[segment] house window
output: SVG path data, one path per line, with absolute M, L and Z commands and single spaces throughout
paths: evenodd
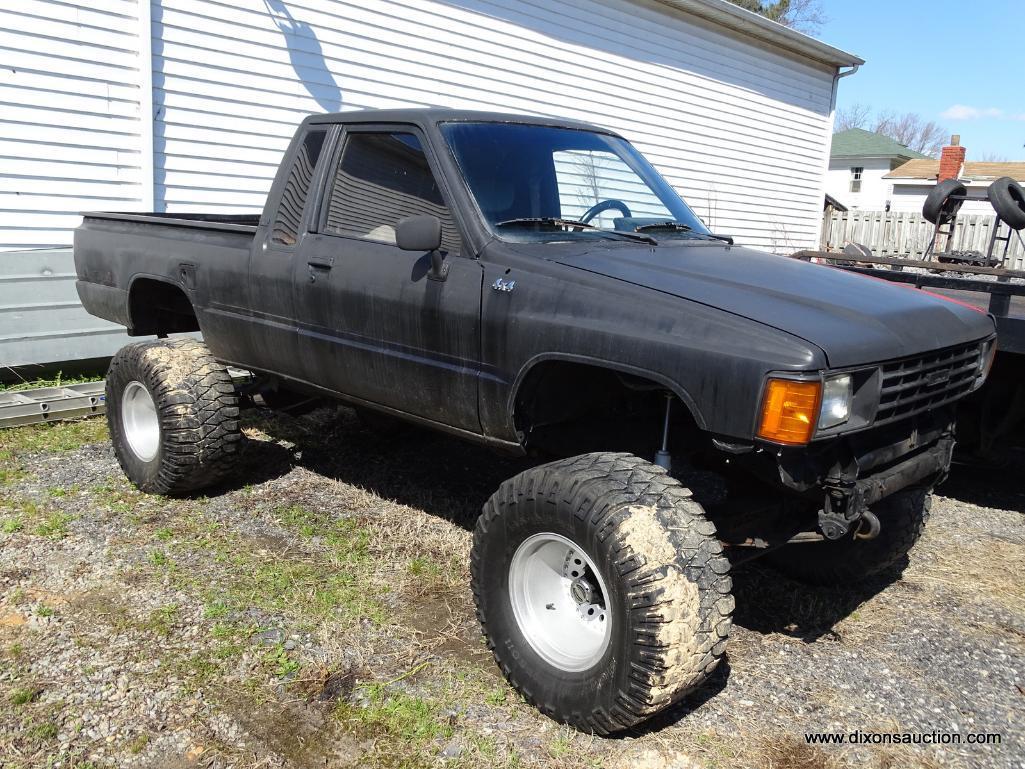
M 862 167 L 851 167 L 850 191 L 852 193 L 858 193 L 861 189 L 861 181 L 864 168 Z

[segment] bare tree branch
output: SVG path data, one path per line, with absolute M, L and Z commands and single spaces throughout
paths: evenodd
M 947 137 L 946 129 L 933 121 L 927 121 L 920 115 L 911 112 L 900 114 L 885 110 L 877 115 L 874 131 L 889 137 L 909 148 L 930 156 L 938 155 Z
M 771 20 L 807 34 L 816 34 L 828 19 L 822 9 L 821 0 L 776 0 L 776 2 L 761 2 L 761 0 L 730 0 L 735 4 L 745 9 L 759 14 Z
M 873 120 L 871 107 L 862 103 L 855 103 L 846 107 L 837 109 L 834 122 L 834 130 L 838 132 L 854 128 L 860 128 L 884 135 L 911 149 L 931 157 L 938 156 L 948 137 L 947 129 L 934 121 L 927 120 L 918 114 L 910 112 L 899 114 L 891 110 L 878 111 Z
M 786 2 L 780 1 L 776 5 L 785 6 L 775 20 L 784 25 L 807 34 L 816 34 L 828 20 L 818 0 L 790 0 Z
M 844 108 L 837 109 L 835 117 L 835 131 L 841 131 L 856 128 L 860 128 L 865 129 L 869 125 L 872 111 L 870 107 L 862 103 L 856 103 Z

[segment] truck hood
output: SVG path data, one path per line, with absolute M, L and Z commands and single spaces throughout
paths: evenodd
M 980 311 L 911 287 L 811 263 L 739 247 L 705 243 L 679 244 L 663 241 L 658 247 L 615 246 L 553 256 L 556 262 L 717 308 L 787 332 L 819 347 L 825 353 L 830 367 L 838 368 L 884 361 L 978 340 L 995 332 L 991 318 Z

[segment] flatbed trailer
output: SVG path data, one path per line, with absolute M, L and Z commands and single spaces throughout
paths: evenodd
M 1025 444 L 1025 271 L 897 257 L 866 256 L 837 252 L 804 250 L 791 254 L 792 258 L 829 264 L 841 269 L 927 291 L 976 308 L 993 316 L 998 330 L 998 350 L 992 373 L 984 386 L 960 404 L 958 416 L 959 443 L 963 448 L 961 458 L 971 455 L 992 459 L 1003 453 L 1009 444 Z

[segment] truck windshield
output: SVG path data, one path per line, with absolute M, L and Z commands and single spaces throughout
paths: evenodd
M 468 186 L 491 229 L 503 239 L 543 241 L 586 239 L 644 240 L 653 243 L 655 238 L 710 238 L 709 230 L 639 152 L 623 139 L 595 131 L 515 123 L 449 122 L 440 126 Z

